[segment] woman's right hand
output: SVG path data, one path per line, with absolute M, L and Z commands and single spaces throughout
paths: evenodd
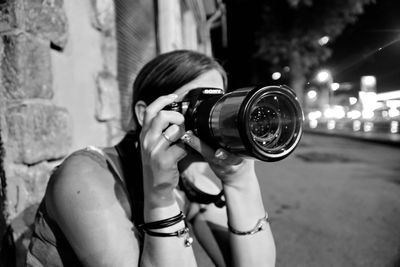
M 141 154 L 143 167 L 144 199 L 148 208 L 161 208 L 173 204 L 175 200 L 174 189 L 177 185 L 179 180 L 179 172 L 177 166 L 178 161 L 187 155 L 183 145 L 176 142 L 185 134 L 184 130 L 181 126 L 184 122 L 184 116 L 178 112 L 162 110 L 164 107 L 176 100 L 177 95 L 171 94 L 172 95 L 161 96 L 149 105 L 147 107 L 144 112 L 142 128 L 140 135 Z

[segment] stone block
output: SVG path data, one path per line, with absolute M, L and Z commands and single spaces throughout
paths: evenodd
M 54 165 L 47 162 L 43 162 L 39 164 L 31 166 L 29 166 L 22 164 L 9 164 L 7 167 L 7 178 L 8 183 L 7 188 L 7 194 L 6 211 L 8 215 L 8 220 L 13 229 L 17 256 L 17 266 L 25 266 L 24 261 L 32 232 L 31 229 L 38 206 L 44 195 L 50 173 L 54 167 Z
M 96 118 L 100 121 L 106 121 L 120 118 L 120 99 L 117 80 L 113 75 L 108 72 L 100 72 L 96 80 L 98 91 L 98 95 L 96 105 Z
M 110 72 L 113 76 L 117 77 L 117 49 L 118 51 L 116 37 L 112 36 L 103 36 L 102 41 L 101 50 L 103 58 L 103 66 L 104 71 Z
M 0 1 L 0 34 L 3 33 L 13 31 L 19 29 L 23 27 L 23 15 L 24 13 L 23 4 L 22 0 L 2 0 L 4 1 Z
M 47 44 L 39 41 L 26 34 L 21 33 L 16 35 L 6 35 L 2 37 L 4 46 L 4 51 L 2 60 L 0 65 L 2 76 L 1 80 L 6 91 L 5 96 L 10 99 L 35 98 L 45 98 L 50 99 L 53 95 L 50 51 Z
M 26 31 L 45 39 L 51 41 L 51 43 L 60 48 L 64 48 L 67 42 L 68 36 L 68 28 L 67 17 L 65 12 L 63 8 L 63 0 L 24 0 L 25 4 L 26 21 L 25 25 Z
M 36 205 L 40 202 L 44 195 L 51 172 L 55 165 L 45 161 L 35 165 L 29 166 L 22 164 L 9 164 L 6 169 L 7 181 L 7 203 L 8 213 L 10 216 L 10 220 L 14 219 L 17 216 L 32 205 Z M 32 222 L 31 217 L 29 222 Z
M 112 33 L 110 34 L 115 34 L 115 13 L 114 0 L 91 0 L 93 10 L 94 14 L 93 22 L 93 26 L 103 32 Z
M 10 152 L 13 156 L 11 160 L 16 163 L 34 164 L 46 160 L 52 160 L 61 158 L 67 155 L 72 142 L 70 117 L 68 111 L 64 108 L 58 107 L 54 105 L 49 101 L 43 100 L 26 100 L 24 101 L 17 101 L 8 104 L 5 117 L 8 134 L 8 145 Z

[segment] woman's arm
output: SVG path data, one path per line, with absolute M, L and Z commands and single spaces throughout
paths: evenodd
M 170 218 L 178 214 L 180 211 L 174 192 L 179 180 L 179 173 L 177 165 L 178 161 L 185 157 L 187 153 L 182 144 L 177 144 L 176 141 L 180 139 L 184 132 L 180 126 L 184 121 L 182 114 L 172 111 L 163 111 L 162 109 L 176 99 L 177 95 L 168 95 L 159 98 L 147 106 L 139 102 L 136 106 L 139 111 L 139 122 L 142 126 L 140 137 L 140 144 L 143 169 L 144 199 L 144 219 L 145 223 L 144 228 L 148 228 L 151 223 Z M 151 229 L 145 232 L 144 248 L 141 260 L 144 266 L 161 266 L 166 267 L 171 266 L 197 266 L 192 248 L 190 245 L 190 239 L 188 233 L 180 234 L 172 237 L 156 236 L 164 234 L 173 234 L 185 230 L 185 223 L 181 221 L 170 226 L 157 229 Z
M 241 232 L 248 232 L 255 228 L 258 221 L 266 215 L 266 211 L 264 207 L 258 181 L 253 167 L 248 172 L 240 174 L 244 177 L 234 177 L 245 182 L 232 184 L 224 184 L 224 190 L 225 194 L 228 218 L 228 222 L 232 228 Z M 275 245 L 269 223 L 263 221 L 263 230 L 253 234 L 241 235 L 230 233 L 231 247 L 234 266 L 275 266 Z M 253 165 L 254 162 L 247 163 Z
M 207 222 L 213 232 L 216 233 L 216 229 L 220 226 L 227 227 L 227 221 L 232 228 L 240 232 L 247 232 L 254 229 L 256 225 L 266 214 L 258 181 L 255 171 L 253 161 L 239 158 L 222 150 L 215 151 L 203 143 L 196 137 L 189 133 L 186 137 L 182 139 L 187 144 L 202 154 L 205 159 L 209 162 L 210 166 L 217 177 L 221 179 L 225 195 L 227 215 L 226 217 L 214 207 L 209 207 L 206 212 L 201 213 L 198 220 Z M 230 259 L 226 260 L 229 266 L 275 266 L 275 245 L 269 224 L 263 221 L 264 226 L 262 230 L 252 234 L 244 235 L 240 235 L 229 232 L 230 248 Z M 216 236 L 216 243 L 220 244 L 219 238 L 224 238 L 223 233 Z M 202 225 L 198 221 L 197 226 Z

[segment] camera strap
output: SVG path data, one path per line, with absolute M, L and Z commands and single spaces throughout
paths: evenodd
M 209 204 L 214 203 L 217 207 L 221 208 L 225 206 L 224 193 L 222 189 L 219 194 L 213 195 L 214 194 L 209 194 L 199 189 L 190 180 L 182 176 L 181 175 L 179 182 L 179 187 L 185 192 L 186 196 L 189 200 L 189 201 L 198 203 L 203 204 Z

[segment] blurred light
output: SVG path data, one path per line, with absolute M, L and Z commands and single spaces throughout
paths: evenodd
M 316 77 L 317 81 L 322 83 L 327 82 L 331 79 L 331 75 L 329 71 L 325 70 L 321 70 L 321 71 L 317 73 Z
M 324 112 L 324 117 L 329 118 L 327 119 L 331 118 L 342 119 L 346 116 L 346 113 L 344 107 L 342 106 L 337 105 L 337 106 L 327 108 Z
M 312 90 L 308 91 L 307 95 L 309 99 L 315 99 L 317 96 L 317 92 L 315 90 Z
M 389 108 L 389 109 L 388 113 L 389 117 L 395 117 L 400 115 L 400 110 L 399 112 L 400 104 L 400 100 L 388 100 L 387 99 L 386 104 Z
M 357 119 L 361 117 L 361 112 L 358 110 L 352 110 L 348 112 L 347 113 L 347 117 L 354 120 L 355 119 Z
M 356 120 L 354 121 L 353 122 L 353 131 L 360 131 L 361 127 L 361 121 L 357 120 Z
M 389 117 L 395 117 L 400 115 L 400 111 L 396 108 L 390 107 L 389 111 L 388 112 Z
M 324 117 L 329 118 L 333 118 L 335 116 L 334 111 L 332 108 L 328 108 L 324 111 L 323 115 L 324 113 Z
M 374 76 L 364 76 L 360 79 L 362 79 L 362 83 L 367 86 L 375 86 L 376 84 L 376 77 Z
M 400 90 L 396 90 L 398 91 L 391 91 L 382 93 L 378 93 L 377 96 L 377 101 L 395 101 L 397 100 L 395 99 L 400 99 Z M 396 101 L 400 101 L 400 100 L 398 100 Z
M 365 133 L 366 132 L 371 132 L 373 130 L 373 126 L 374 126 L 373 122 L 365 122 L 364 125 L 363 129 Z
M 391 121 L 390 129 L 391 133 L 398 133 L 399 129 L 399 122 L 397 121 Z
M 309 127 L 313 129 L 316 128 L 317 128 L 318 124 L 318 121 L 316 120 L 310 120 L 309 123 Z
M 338 106 L 337 105 L 334 109 L 335 118 L 340 119 L 341 119 L 345 118 L 346 114 L 346 113 L 343 107 Z
M 288 66 L 286 66 L 282 69 L 286 72 L 289 72 L 290 71 L 290 67 Z
M 336 124 L 335 120 L 329 120 L 327 124 L 327 128 L 328 130 L 332 130 L 335 129 L 335 124 Z
M 313 111 L 308 113 L 308 118 L 310 121 L 312 120 L 316 120 L 320 118 L 321 118 L 322 115 L 321 111 Z
M 362 113 L 362 117 L 366 119 L 372 119 L 374 116 L 374 112 L 371 110 L 363 110 Z
M 332 91 L 336 91 L 340 88 L 340 84 L 338 83 L 332 83 L 331 85 L 331 89 Z
M 325 36 L 321 37 L 318 41 L 319 45 L 323 46 L 327 44 L 328 43 L 330 39 L 329 36 Z
M 356 97 L 349 97 L 349 101 L 350 105 L 352 105 L 356 104 L 358 100 L 357 99 Z
M 281 78 L 281 73 L 279 72 L 274 72 L 272 75 L 272 79 L 275 80 L 277 80 Z

